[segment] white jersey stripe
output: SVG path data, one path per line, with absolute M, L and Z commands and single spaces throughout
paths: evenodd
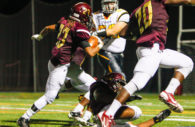
M 87 30 L 82 29 L 78 29 L 78 30 L 75 31 L 78 32 L 84 32 L 88 34 L 90 37 L 90 32 Z

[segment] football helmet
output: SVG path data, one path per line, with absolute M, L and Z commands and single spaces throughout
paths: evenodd
M 71 8 L 71 13 L 69 17 L 74 20 L 85 24 L 86 24 L 87 26 L 90 21 L 91 16 L 92 12 L 92 10 L 90 6 L 91 5 L 86 4 L 88 3 L 82 2 L 80 2 L 76 4 Z
M 109 86 L 109 88 L 115 92 L 119 92 L 117 91 L 122 87 L 120 86 L 124 86 L 126 83 L 126 81 L 123 75 L 119 73 L 110 73 L 106 75 L 100 80 L 102 81 Z
M 119 7 L 119 1 L 117 0 L 101 0 L 101 5 L 103 14 L 104 13 L 110 13 L 108 14 L 115 12 Z M 113 5 L 109 4 L 112 3 L 113 3 Z M 114 7 L 111 7 L 112 6 Z

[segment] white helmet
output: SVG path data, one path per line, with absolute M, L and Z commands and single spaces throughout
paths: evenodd
M 101 5 L 103 13 L 112 13 L 116 11 L 119 7 L 119 1 L 117 0 L 101 0 Z M 113 8 L 111 9 L 108 3 L 115 3 Z

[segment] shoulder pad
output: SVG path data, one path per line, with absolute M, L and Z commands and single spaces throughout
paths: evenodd
M 100 14 L 101 11 L 97 11 L 92 14 Z
M 128 12 L 126 10 L 122 9 L 118 9 L 115 11 L 120 13 L 123 12 Z

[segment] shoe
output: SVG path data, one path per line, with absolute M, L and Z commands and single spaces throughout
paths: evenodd
M 113 117 L 111 116 L 106 115 L 106 111 L 98 113 L 98 115 L 97 115 L 101 123 L 101 127 L 111 127 L 112 125 L 116 125 L 115 124 Z
M 29 122 L 29 120 L 22 117 L 20 117 L 17 121 L 18 125 L 21 127 L 30 127 Z
M 160 113 L 153 118 L 155 123 L 161 122 L 162 121 L 166 118 L 171 114 L 171 111 L 168 109 L 161 111 Z
M 172 111 L 173 110 L 175 112 L 182 113 L 183 112 L 183 108 L 175 99 L 173 95 L 173 94 L 165 92 L 167 91 L 162 91 L 159 96 L 160 101 L 161 101 L 168 105 Z
M 84 118 L 78 117 L 74 119 L 80 124 L 84 126 L 93 126 L 91 127 L 95 126 L 95 123 L 93 123 L 88 120 L 89 121 L 82 119 Z
M 70 111 L 70 114 L 69 112 L 68 116 L 70 119 L 74 119 L 78 117 L 81 117 L 81 113 L 79 112 Z
M 136 100 L 142 100 L 142 96 L 138 95 L 131 95 L 126 101 L 126 102 L 130 102 Z

